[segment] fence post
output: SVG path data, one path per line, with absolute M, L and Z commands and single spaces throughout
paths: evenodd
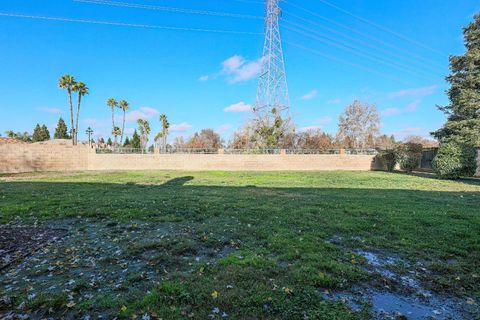
M 280 155 L 286 155 L 287 153 L 286 154 L 286 149 L 280 149 Z
M 225 154 L 225 150 L 222 148 L 223 149 L 218 149 L 218 154 L 220 155 L 224 155 Z
M 339 154 L 341 155 L 345 155 L 346 151 L 345 153 L 345 148 L 344 150 L 343 148 L 339 150 Z
M 156 147 L 154 149 L 154 154 L 160 154 L 160 148 Z

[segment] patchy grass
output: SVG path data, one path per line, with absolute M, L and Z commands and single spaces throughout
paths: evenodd
M 476 180 L 448 181 L 435 179 L 428 175 L 410 175 L 375 172 L 333 172 L 311 173 L 289 172 L 262 173 L 194 172 L 101 172 L 103 173 L 41 174 L 2 176 L 0 181 L 0 221 L 4 224 L 43 224 L 69 229 L 69 236 L 0 275 L 0 295 L 9 298 L 0 303 L 0 310 L 18 310 L 43 316 L 69 314 L 72 318 L 86 314 L 128 318 L 145 314 L 165 318 L 206 318 L 365 319 L 372 315 L 367 303 L 359 310 L 353 310 L 347 303 L 325 298 L 324 292 L 347 289 L 362 283 L 382 284 L 381 274 L 369 271 L 366 260 L 358 250 L 394 253 L 402 262 L 399 273 L 417 272 L 423 286 L 431 290 L 476 303 L 480 295 L 480 182 Z

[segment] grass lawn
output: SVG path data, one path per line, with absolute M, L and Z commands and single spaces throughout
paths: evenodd
M 48 316 L 78 318 L 85 315 L 110 317 L 179 319 L 264 318 L 289 319 L 364 319 L 381 317 L 373 297 L 380 292 L 413 299 L 426 292 L 423 299 L 449 302 L 460 319 L 480 316 L 480 180 L 442 181 L 427 175 L 412 175 L 377 172 L 278 172 L 272 173 L 186 172 L 147 172 L 4 175 L 0 179 L 0 223 L 14 227 L 35 225 L 66 230 L 65 236 L 22 260 L 12 264 L 0 272 L 0 314 L 11 312 L 33 314 L 39 318 Z M 449 310 L 440 310 L 438 316 L 446 315 Z

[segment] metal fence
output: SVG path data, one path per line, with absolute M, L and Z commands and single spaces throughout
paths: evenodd
M 278 155 L 282 153 L 282 149 L 224 149 L 200 148 L 170 148 L 166 150 L 159 150 L 159 154 L 219 154 L 221 149 L 223 154 L 232 155 Z M 285 154 L 292 155 L 336 155 L 342 153 L 342 149 L 284 149 Z M 96 148 L 96 154 L 151 154 L 155 152 L 151 147 L 148 150 L 135 148 Z M 373 149 L 345 149 L 343 154 L 352 155 L 377 155 L 377 150 Z
M 136 148 L 96 148 L 96 153 L 99 154 L 149 154 L 153 153 L 153 150 L 148 150 Z

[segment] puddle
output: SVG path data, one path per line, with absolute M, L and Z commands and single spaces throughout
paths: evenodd
M 410 271 L 407 275 L 397 273 L 398 267 L 410 267 L 410 265 L 395 255 L 358 250 L 354 252 L 366 260 L 366 266 L 358 266 L 371 273 L 374 278 L 374 283 L 353 287 L 349 290 L 337 292 L 330 292 L 322 295 L 325 299 L 343 301 L 354 312 L 361 311 L 364 305 L 370 305 L 372 314 L 376 320 L 391 319 L 431 319 L 446 320 L 475 319 L 480 317 L 480 309 L 472 303 L 473 299 L 462 299 L 438 294 L 423 288 L 421 283 L 415 276 L 414 272 Z M 375 282 L 375 273 L 383 278 L 389 282 Z

